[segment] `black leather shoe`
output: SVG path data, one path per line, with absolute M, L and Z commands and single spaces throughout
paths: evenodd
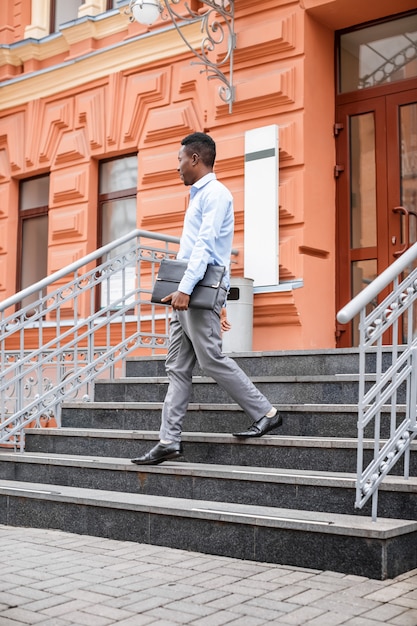
M 258 421 L 256 421 L 249 427 L 247 431 L 237 433 L 233 433 L 233 436 L 238 437 L 244 438 L 251 437 L 260 437 L 282 425 L 282 418 L 278 413 L 273 417 L 269 418 L 265 416 Z
M 179 442 L 175 442 L 164 444 L 160 442 L 146 454 L 140 457 L 131 460 L 131 462 L 139 465 L 154 464 L 158 464 L 164 461 L 174 459 L 180 457 L 183 453 L 182 444 Z

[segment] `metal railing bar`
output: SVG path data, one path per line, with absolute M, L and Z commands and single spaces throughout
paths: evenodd
M 0 305 L 2 375 L 0 383 L 1 410 L 0 423 L 0 443 L 11 444 L 24 451 L 24 428 L 31 424 L 39 426 L 41 417 L 53 417 L 60 426 L 62 399 L 74 399 L 83 392 L 83 401 L 88 401 L 92 396 L 95 381 L 103 376 L 114 376 L 116 371 L 124 373 L 126 357 L 139 350 L 167 350 L 168 318 L 165 306 L 163 315 L 155 313 L 156 307 L 150 303 L 149 268 L 151 277 L 155 277 L 155 268 L 165 256 L 176 256 L 179 238 L 136 229 L 3 301 Z M 97 289 L 107 284 L 106 305 L 96 308 Z M 29 328 L 32 332 L 31 339 L 33 349 L 27 349 L 25 333 Z M 30 295 L 30 302 L 14 311 Z M 146 273 L 146 282 L 141 281 L 142 267 Z M 141 318 L 142 307 L 146 304 L 146 315 Z M 116 333 L 112 342 L 113 328 Z M 80 308 L 82 297 L 84 309 Z M 72 319 L 68 321 L 68 311 Z
M 165 241 L 169 243 L 179 243 L 180 238 L 142 230 L 136 229 L 112 242 L 103 246 L 95 251 L 90 253 L 82 258 L 59 270 L 8 298 L 0 303 L 0 311 L 3 311 L 10 307 L 15 305 L 25 298 L 32 295 L 37 291 L 41 291 L 50 284 L 63 278 L 103 256 L 117 247 L 127 242 L 134 237 L 145 237 L 152 240 L 161 241 Z M 167 250 L 161 249 L 156 251 L 163 253 Z M 146 249 L 150 251 L 155 250 L 148 246 Z
M 113 312 L 109 310 L 110 316 L 106 318 L 102 318 L 102 310 L 99 318 L 98 313 L 92 314 L 90 318 L 90 322 L 83 321 L 71 327 L 59 336 L 59 344 L 66 339 L 73 336 L 74 331 L 78 331 L 82 328 L 86 327 L 88 323 L 95 322 L 95 331 L 107 326 L 112 321 L 116 321 L 117 318 L 120 317 L 121 309 L 117 311 Z M 28 363 L 38 356 L 43 354 L 47 350 L 51 350 L 53 346 L 58 342 L 56 336 L 44 345 L 32 351 L 25 356 L 21 356 L 21 365 Z M 70 341 L 66 342 L 63 346 L 58 345 L 58 347 L 52 350 L 51 357 L 55 354 L 60 346 L 63 350 L 69 350 L 80 342 L 88 337 L 91 330 L 87 329 Z M 38 365 L 49 361 L 49 358 L 43 359 L 42 358 L 31 366 L 29 369 L 25 370 L 25 375 L 35 369 Z M 2 374 L 6 374 L 8 370 L 13 369 L 13 364 L 9 368 L 5 367 Z M 130 310 L 132 305 L 126 305 L 125 310 Z M 4 388 L 4 384 L 0 384 L 0 391 Z M 128 297 L 134 293 L 129 291 Z M 122 300 L 118 299 L 116 304 Z
M 63 381 L 50 388 L 44 395 L 44 398 L 37 398 L 15 413 L 12 417 L 17 418 L 22 416 L 40 404 L 44 404 L 51 396 L 55 396 L 61 389 L 77 379 L 79 375 L 78 372 L 74 372 Z M 121 345 L 120 343 L 101 353 L 98 361 L 99 363 L 117 353 Z M 97 368 L 97 363 L 93 362 L 89 362 L 83 369 L 83 374 L 88 373 L 93 370 L 94 370 L 98 373 L 102 372 L 107 366 L 107 364 L 103 365 L 99 368 Z M 129 337 L 129 342 L 132 343 L 132 341 L 140 336 L 140 333 L 135 333 Z M 136 349 L 137 345 L 133 345 L 125 354 L 130 353 Z M 33 421 L 34 417 L 28 417 L 27 420 L 29 422 Z M 70 395 L 69 391 L 66 395 Z
M 415 243 L 385 270 L 368 285 L 337 313 L 337 320 L 341 323 L 348 323 L 365 307 L 369 304 L 400 274 L 416 260 L 417 256 L 417 243 Z
M 391 390 L 396 389 L 400 386 L 411 372 L 411 367 L 409 366 L 401 370 L 401 377 L 398 379 L 396 375 L 395 380 L 391 380 L 391 376 L 392 372 L 390 372 L 390 376 L 385 376 L 380 382 L 385 386 L 385 390 L 382 394 L 383 404 L 385 399 L 386 400 L 392 395 Z M 374 397 L 381 393 L 381 390 L 380 386 L 374 386 L 366 393 L 360 406 L 364 406 L 369 405 Z

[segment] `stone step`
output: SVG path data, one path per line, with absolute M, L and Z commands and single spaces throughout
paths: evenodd
M 149 495 L 218 501 L 261 506 L 265 505 L 341 514 L 359 514 L 354 508 L 356 475 L 351 473 L 314 471 L 288 469 L 188 463 L 180 461 L 173 461 L 154 466 L 139 466 L 132 464 L 129 459 L 35 453 L 8 453 L 0 453 L 0 479 L 74 486 Z M 417 494 L 417 478 L 411 477 L 407 480 L 399 476 L 388 476 L 380 488 L 378 506 L 379 517 L 400 517 L 411 520 L 415 517 Z M 361 515 L 371 515 L 371 501 L 360 511 Z
M 184 455 L 187 462 L 262 467 L 278 467 L 288 469 L 299 469 L 335 472 L 356 472 L 356 462 L 357 440 L 348 438 L 278 436 L 269 434 L 261 438 L 249 439 L 238 439 L 229 434 L 215 433 L 190 433 L 184 432 L 182 438 L 184 446 Z M 48 428 L 44 429 L 26 429 L 26 451 L 43 453 L 126 458 L 130 459 L 141 455 L 149 450 L 158 441 L 158 432 L 135 430 Z M 364 443 L 364 459 L 367 464 L 373 456 L 373 442 L 367 439 Z M 410 464 L 410 475 L 417 475 L 417 457 L 411 453 Z M 411 444 L 412 450 L 417 450 L 417 441 Z M 403 474 L 400 462 L 396 474 Z
M 236 558 L 341 572 L 378 579 L 392 578 L 417 566 L 417 552 L 416 547 L 417 521 L 381 518 L 373 523 L 369 517 L 261 506 L 252 506 L 227 502 L 217 502 L 118 492 L 41 483 L 0 480 L 0 524 L 58 529 L 74 533 L 107 537 L 117 540 L 132 541 Z
M 237 353 L 229 354 L 249 376 L 267 376 L 290 375 L 295 376 L 306 375 L 357 374 L 359 370 L 359 355 L 357 347 L 347 349 L 311 350 Z M 126 375 L 134 377 L 155 376 L 165 376 L 165 355 L 150 357 L 134 357 L 129 359 L 126 368 Z M 382 360 L 384 368 L 391 363 L 391 359 L 388 347 L 383 352 Z M 372 353 L 366 356 L 368 367 L 374 366 L 376 356 Z M 197 364 L 195 373 L 202 373 Z
M 250 377 L 256 386 L 272 403 L 289 404 L 351 404 L 358 401 L 358 376 L 350 374 L 327 376 L 256 376 Z M 162 402 L 166 394 L 168 381 L 166 377 L 149 377 L 139 378 L 122 378 L 115 381 L 100 381 L 95 384 L 95 401 L 102 402 Z M 193 377 L 193 382 L 190 402 L 196 403 L 228 403 L 232 401 L 229 395 L 209 377 Z M 404 404 L 404 393 L 399 389 L 397 402 Z
M 73 428 L 87 428 L 158 430 L 160 426 L 162 402 L 89 402 L 87 403 L 65 403 L 62 408 L 62 426 Z M 274 404 L 283 418 L 283 424 L 278 434 L 289 436 L 344 437 L 353 438 L 357 436 L 358 407 L 352 404 Z M 222 432 L 230 433 L 240 431 L 251 423 L 237 404 L 216 404 L 190 403 L 183 424 L 184 431 L 217 433 Z M 381 417 L 381 437 L 388 437 L 390 426 L 390 409 L 386 406 Z M 398 405 L 397 409 L 398 419 L 403 421 L 405 412 L 405 405 Z M 372 437 L 372 423 L 365 431 L 365 437 Z
M 233 355 L 261 391 L 276 405 L 284 420 L 282 427 L 260 439 L 236 439 L 231 433 L 246 428 L 252 421 L 212 379 L 195 370 L 192 399 L 183 426 L 184 458 L 154 466 L 136 466 L 129 460 L 148 451 L 158 439 L 161 411 L 167 388 L 163 356 L 134 359 L 127 364 L 125 379 L 96 382 L 94 403 L 65 403 L 62 412 L 62 428 L 27 429 L 25 454 L 0 449 L 0 522 L 51 528 L 219 554 L 336 571 L 375 578 L 394 576 L 417 566 L 415 507 L 417 491 L 417 454 L 410 454 L 410 479 L 404 480 L 401 461 L 380 487 L 378 502 L 378 521 L 372 522 L 370 501 L 361 512 L 354 509 L 357 452 L 358 351 L 354 349 L 343 351 L 308 351 Z M 364 444 L 364 464 L 373 458 L 372 431 L 368 429 Z M 385 406 L 381 419 L 381 438 L 389 436 L 390 408 Z M 403 397 L 398 395 L 398 420 L 403 419 L 405 410 Z M 389 351 L 384 356 L 385 368 L 390 361 Z M 367 375 L 367 384 L 371 384 L 374 376 Z M 417 451 L 417 441 L 412 443 L 412 452 Z

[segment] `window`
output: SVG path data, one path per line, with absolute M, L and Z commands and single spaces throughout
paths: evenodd
M 102 162 L 99 171 L 99 246 L 105 245 L 136 229 L 136 211 L 137 177 L 138 162 L 137 155 L 133 155 Z M 110 278 L 109 285 L 104 284 L 101 293 L 101 306 L 105 305 L 110 297 L 111 301 L 118 296 L 122 277 L 121 273 L 116 273 Z M 135 281 L 135 268 L 134 263 L 131 268 L 127 268 L 124 278 L 127 282 L 129 289 L 134 287 Z M 110 258 L 115 257 L 123 252 L 123 246 L 119 246 L 112 251 Z
M 47 276 L 48 250 L 48 213 L 49 191 L 49 176 L 43 176 L 21 182 L 20 187 L 20 195 L 18 249 L 18 265 L 19 269 L 17 291 L 28 287 Z M 22 306 L 29 304 L 37 299 L 37 294 L 22 300 Z
M 51 21 L 50 28 L 50 32 L 57 32 L 61 24 L 75 20 L 78 16 L 78 9 L 84 3 L 80 0 L 51 0 L 51 8 L 50 15 Z
M 408 78 L 413 78 L 417 76 L 417 13 L 394 20 L 340 34 L 339 47 L 339 92 L 342 93 L 394 82 Z

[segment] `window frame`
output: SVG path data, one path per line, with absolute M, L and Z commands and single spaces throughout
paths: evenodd
M 49 29 L 49 33 L 52 34 L 58 32 L 59 32 L 59 23 L 57 26 L 55 23 L 57 11 L 56 8 L 56 4 L 57 0 L 50 0 Z M 78 4 L 77 15 L 72 19 L 77 19 L 78 15 L 78 10 L 83 3 L 84 3 L 83 0 L 78 0 Z M 108 3 L 109 0 L 107 0 Z
M 97 183 L 98 187 L 97 204 L 97 247 L 99 248 L 105 245 L 103 241 L 103 206 L 108 202 L 131 199 L 136 200 L 135 206 L 137 211 L 137 197 L 138 193 L 137 186 L 111 192 L 106 192 L 100 193 L 101 171 L 101 167 L 104 163 L 113 162 L 117 160 L 125 159 L 130 157 L 134 157 L 138 158 L 138 152 L 134 152 L 100 160 L 98 164 L 98 178 Z M 96 291 L 95 306 L 97 311 L 101 310 L 101 288 L 99 287 Z M 97 261 L 97 265 L 100 265 L 104 260 L 101 256 Z
M 20 292 L 24 287 L 22 286 L 23 278 L 22 274 L 23 270 L 23 238 L 24 222 L 31 219 L 46 216 L 47 218 L 48 228 L 49 226 L 49 204 L 25 209 L 21 209 L 22 187 L 24 184 L 40 178 L 50 178 L 49 173 L 25 179 L 22 179 L 19 183 L 19 200 L 18 217 L 17 240 L 17 248 L 16 252 L 17 256 L 16 269 L 16 292 Z M 47 251 L 47 262 L 48 260 L 48 249 Z M 46 271 L 45 278 L 47 274 L 47 266 Z
M 349 91 L 341 91 L 341 84 L 342 79 L 341 72 L 341 40 L 342 36 L 351 33 L 398 20 L 405 18 L 414 16 L 417 17 L 417 9 L 412 9 L 412 10 L 384 17 L 376 20 L 372 20 L 342 29 L 335 32 L 335 45 L 334 49 L 335 61 L 334 65 L 335 75 L 336 97 L 351 93 L 355 93 L 359 90 Z M 363 88 L 367 90 L 375 88 L 374 86 Z M 404 81 L 413 79 L 407 78 L 406 77 Z M 358 91 L 364 91 L 362 89 Z

